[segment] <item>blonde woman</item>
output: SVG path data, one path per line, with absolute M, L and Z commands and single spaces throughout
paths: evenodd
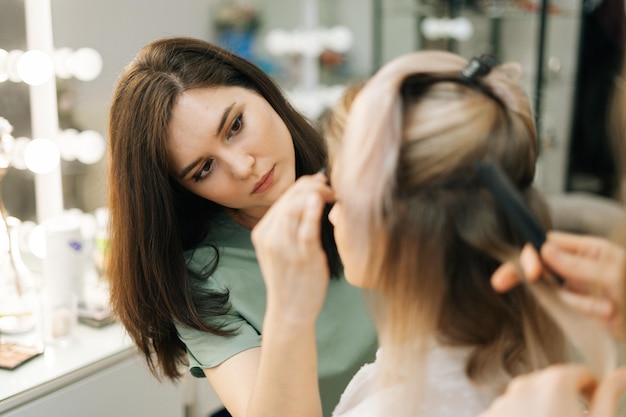
M 519 65 L 495 65 L 488 60 L 468 60 L 443 51 L 423 51 L 401 56 L 381 69 L 358 93 L 346 96 L 329 123 L 332 189 L 319 190 L 327 179 L 323 174 L 302 178 L 275 204 L 253 230 L 252 236 L 268 291 L 268 305 L 263 342 L 271 346 L 289 334 L 310 341 L 310 356 L 300 367 L 315 375 L 316 357 L 312 336 L 316 317 L 323 305 L 328 278 L 318 234 L 323 203 L 337 199 L 329 215 L 347 279 L 353 285 L 371 290 L 380 346 L 376 362 L 363 367 L 349 384 L 333 415 L 338 416 L 475 416 L 485 409 L 513 377 L 565 359 L 564 338 L 555 323 L 543 312 L 526 286 L 516 287 L 503 296 L 493 291 L 489 279 L 502 261 L 515 257 L 525 242 L 510 226 L 490 192 L 482 186 L 473 169 L 475 162 L 488 158 L 498 161 L 536 215 L 547 227 L 548 217 L 545 203 L 532 186 L 537 154 L 537 140 L 529 100 L 518 83 Z M 313 376 L 299 389 L 318 390 Z M 285 324 L 285 314 L 292 318 Z

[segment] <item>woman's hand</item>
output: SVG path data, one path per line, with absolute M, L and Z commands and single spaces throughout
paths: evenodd
M 251 235 L 267 290 L 267 304 L 263 325 L 258 370 L 250 397 L 245 409 L 247 416 L 264 415 L 279 415 L 309 417 L 321 417 L 322 409 L 319 391 L 317 366 L 318 360 L 315 329 L 316 320 L 323 306 L 329 281 L 329 270 L 326 256 L 321 243 L 321 217 L 325 202 L 332 201 L 334 197 L 323 173 L 299 178 L 273 205 L 253 229 Z
M 616 416 L 620 398 L 626 390 L 626 368 L 621 368 L 613 372 L 598 385 L 594 376 L 589 369 L 581 365 L 555 365 L 540 371 L 517 377 L 509 385 L 505 393 L 494 401 L 489 408 L 478 417 L 574 417 L 581 414 L 584 408 L 580 398 L 586 398 L 590 405 L 588 417 L 612 417 Z
M 559 232 L 549 232 L 546 241 L 541 249 L 541 260 L 530 244 L 525 246 L 520 255 L 520 264 L 528 281 L 537 281 L 543 272 L 542 262 L 552 271 L 565 281 L 564 291 L 558 292 L 565 302 L 575 308 L 588 314 L 598 317 L 610 327 L 616 337 L 623 337 L 624 330 L 620 327 L 623 319 L 617 311 L 624 312 L 624 282 L 625 274 L 624 267 L 625 257 L 624 248 L 602 238 Z M 520 283 L 522 279 L 512 262 L 506 262 L 492 275 L 492 285 L 498 292 L 506 292 Z
M 321 217 L 325 203 L 333 200 L 334 196 L 327 184 L 327 178 L 322 174 L 302 177 L 279 198 L 252 231 L 252 239 L 267 288 L 268 304 L 268 314 L 274 311 L 286 319 L 297 321 L 315 321 L 322 308 L 328 285 L 329 273 L 326 256 L 321 243 Z

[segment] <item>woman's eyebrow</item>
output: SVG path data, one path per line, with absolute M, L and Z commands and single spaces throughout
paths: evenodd
M 216 132 L 216 136 L 218 136 L 222 130 L 227 119 L 235 104 L 234 102 L 224 110 L 223 114 L 217 129 Z
M 181 170 L 179 174 L 179 179 L 184 179 L 191 170 L 197 165 L 201 162 L 202 158 L 198 158 L 190 164 Z
M 236 103 L 234 101 L 230 106 L 226 107 L 223 113 L 219 124 L 216 131 L 216 136 L 218 136 L 222 130 L 227 120 L 229 115 Z M 179 176 L 181 180 L 185 178 L 190 171 L 198 164 L 201 162 L 202 158 L 198 158 L 180 171 Z

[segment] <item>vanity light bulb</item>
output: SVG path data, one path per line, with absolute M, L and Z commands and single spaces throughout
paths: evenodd
M 75 144 L 76 148 L 75 149 L 76 158 L 81 162 L 85 164 L 94 164 L 103 158 L 106 148 L 105 141 L 101 134 L 92 130 L 85 130 L 79 134 Z
M 68 67 L 68 62 L 69 64 L 71 54 L 74 53 L 72 49 L 67 47 L 63 47 L 58 49 L 54 51 L 53 58 L 56 76 L 62 79 L 68 79 L 72 77 L 72 73 Z
M 103 64 L 101 56 L 94 48 L 81 48 L 68 55 L 66 64 L 67 68 L 72 75 L 79 80 L 84 81 L 92 81 L 100 75 Z
M 24 158 L 27 168 L 31 171 L 37 174 L 44 174 L 52 171 L 60 164 L 60 154 L 58 146 L 49 139 L 41 138 L 31 140 L 26 148 L 24 154 Z
M 297 34 L 296 39 L 297 39 L 295 52 L 303 55 L 307 57 L 318 57 L 323 51 L 323 46 L 321 42 L 321 37 L 318 31 L 312 30 L 308 31 L 303 31 Z
M 21 80 L 32 86 L 39 86 L 44 84 L 52 78 L 54 74 L 54 66 L 51 58 L 43 52 L 36 50 L 32 50 L 24 53 L 20 56 L 17 62 L 17 72 Z
M 275 56 L 279 56 L 286 55 L 292 52 L 290 35 L 285 30 L 279 29 L 272 29 L 267 35 L 265 40 L 266 46 L 270 54 Z
M 76 151 L 78 144 L 79 136 L 79 132 L 75 129 L 72 128 L 61 131 L 55 140 L 58 145 L 60 151 L 60 155 L 63 160 L 68 161 L 72 161 L 76 160 Z
M 464 17 L 460 17 L 453 19 L 428 17 L 422 21 L 421 30 L 425 38 L 430 40 L 445 39 L 453 39 L 461 41 L 465 41 L 471 38 L 474 30 L 472 22 L 468 19 Z
M 353 45 L 353 35 L 351 31 L 347 27 L 343 26 L 337 26 L 328 30 L 326 37 L 326 46 L 330 49 L 338 53 L 347 53 Z

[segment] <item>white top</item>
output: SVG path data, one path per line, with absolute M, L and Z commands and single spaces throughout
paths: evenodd
M 458 348 L 437 346 L 428 353 L 427 362 L 426 385 L 428 390 L 423 396 L 419 411 L 419 416 L 438 417 L 474 417 L 486 409 L 495 398 L 497 394 L 482 390 L 470 381 L 465 373 L 466 360 L 470 352 L 470 348 Z M 398 386 L 381 389 L 376 388 L 380 359 L 383 349 L 379 349 L 375 362 L 363 366 L 355 375 L 347 387 L 333 413 L 333 417 L 368 417 L 394 415 L 389 411 L 397 407 L 402 397 L 402 389 Z

